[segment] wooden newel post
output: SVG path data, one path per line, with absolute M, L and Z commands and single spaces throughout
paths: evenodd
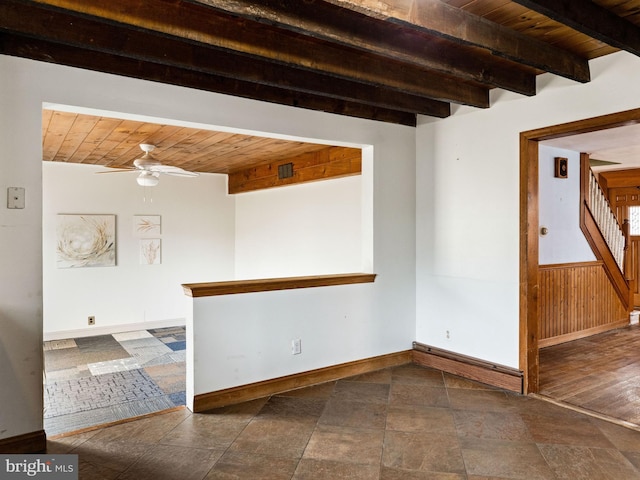
M 631 262 L 632 258 L 631 257 L 629 248 L 630 244 L 630 224 L 628 219 L 624 219 L 622 226 L 622 230 L 624 237 L 624 275 L 628 282 L 634 280 L 634 268 L 632 268 Z

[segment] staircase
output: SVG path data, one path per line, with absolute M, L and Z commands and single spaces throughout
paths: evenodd
M 605 272 L 622 303 L 627 311 L 632 311 L 631 288 L 629 282 L 633 279 L 628 277 L 632 269 L 628 268 L 627 250 L 629 242 L 628 225 L 626 220 L 621 227 L 594 175 L 589 166 L 589 159 L 587 154 L 581 154 L 581 193 L 580 226 L 596 257 L 603 262 Z

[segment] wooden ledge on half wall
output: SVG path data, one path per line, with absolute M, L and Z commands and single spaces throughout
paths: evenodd
M 339 274 L 262 279 L 240 280 L 216 282 L 183 284 L 183 290 L 188 297 L 201 297 L 271 291 L 304 288 L 345 285 L 363 283 L 373 283 L 377 275 L 372 273 L 349 273 L 345 274 Z

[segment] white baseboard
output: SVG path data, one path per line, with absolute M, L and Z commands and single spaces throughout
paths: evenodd
M 103 335 L 133 331 L 172 327 L 177 326 L 185 326 L 185 318 L 173 319 L 153 321 L 131 324 L 118 325 L 97 327 L 95 326 L 82 329 L 51 332 L 44 332 L 42 340 L 47 341 L 67 339 L 94 336 Z

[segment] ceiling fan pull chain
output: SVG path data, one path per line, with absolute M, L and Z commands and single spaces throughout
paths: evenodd
M 147 188 L 145 185 L 143 188 L 143 203 L 146 203 L 147 198 L 146 196 L 147 192 Z M 153 203 L 153 198 L 151 193 L 149 203 Z

